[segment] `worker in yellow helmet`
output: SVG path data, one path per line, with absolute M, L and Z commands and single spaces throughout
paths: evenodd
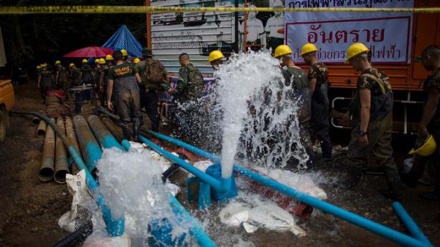
M 223 53 L 219 50 L 214 50 L 209 54 L 208 61 L 211 65 L 214 70 L 218 70 L 220 65 L 223 63 L 223 59 L 224 57 Z
M 308 74 L 308 78 L 312 93 L 311 110 L 311 128 L 312 134 L 316 136 L 320 143 L 322 154 L 321 161 L 327 164 L 331 161 L 332 151 L 332 146 L 329 134 L 330 123 L 329 114 L 330 113 L 329 108 L 330 107 L 328 95 L 329 87 L 330 84 L 328 74 L 328 67 L 323 63 L 318 62 L 318 59 L 316 55 L 318 49 L 315 44 L 308 43 L 303 45 L 301 52 L 301 56 L 306 64 L 310 66 Z
M 295 64 L 292 58 L 292 49 L 287 45 L 282 44 L 275 48 L 274 57 L 280 61 L 281 72 L 284 78 L 284 86 L 289 89 L 293 89 L 293 97 L 297 98 L 301 98 L 301 102 L 298 102 L 299 109 L 296 114 L 298 119 L 300 129 L 299 132 L 302 142 L 310 157 L 310 162 L 314 162 L 314 155 L 310 138 L 309 127 L 311 116 L 311 91 L 307 76 L 303 69 L 302 69 Z
M 105 106 L 107 101 L 106 98 L 106 92 L 108 81 L 108 73 L 110 68 L 112 68 L 114 59 L 113 56 L 109 54 L 110 55 L 106 55 L 104 59 L 105 63 L 102 67 L 98 82 L 98 89 L 99 87 L 98 94 L 99 99 L 101 106 Z
M 349 169 L 347 178 L 349 186 L 356 185 L 363 171 L 369 168 L 367 165 L 367 159 L 372 155 L 375 159 L 375 166 L 380 167 L 385 173 L 389 185 L 388 189 L 381 191 L 382 194 L 393 199 L 399 199 L 400 195 L 400 177 L 398 173 L 396 164 L 393 157 L 393 150 L 391 145 L 392 133 L 392 115 L 393 101 L 392 92 L 388 76 L 382 71 L 372 67 L 369 57 L 370 49 L 361 43 L 354 43 L 347 48 L 346 55 L 346 64 L 350 64 L 355 70 L 361 73 L 357 81 L 356 94 L 353 100 L 349 111 L 355 123 L 348 148 L 348 157 L 343 161 L 343 165 Z
M 432 191 L 419 193 L 419 196 L 429 201 L 438 202 L 440 201 L 440 155 L 438 151 L 438 146 L 440 142 L 440 57 L 440 48 L 436 45 L 431 45 L 424 48 L 420 55 L 421 62 L 425 70 L 429 73 L 427 77 L 423 82 L 423 90 L 425 98 L 425 103 L 418 130 L 418 137 L 416 141 L 414 149 L 411 152 L 416 154 L 414 161 L 413 169 L 411 171 L 413 185 L 415 185 L 422 175 L 427 163 L 432 168 L 430 172 L 425 175 L 429 175 L 434 183 L 434 188 Z
M 135 58 L 133 61 L 133 64 L 136 64 L 140 62 L 140 59 L 139 58 Z
M 62 67 L 61 61 L 57 60 L 55 63 L 55 82 L 58 87 L 64 90 L 66 90 L 68 85 L 68 74 L 67 70 L 63 65 Z
M 128 54 L 127 50 L 123 49 L 121 49 L 121 52 L 124 60 L 127 60 L 128 56 Z

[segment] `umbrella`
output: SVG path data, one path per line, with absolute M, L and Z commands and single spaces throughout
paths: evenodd
M 91 47 L 86 47 L 79 49 L 73 51 L 64 55 L 63 57 L 68 58 L 80 58 L 99 57 L 103 57 L 105 56 L 113 53 L 113 49 L 109 48 L 94 46 L 89 46 Z

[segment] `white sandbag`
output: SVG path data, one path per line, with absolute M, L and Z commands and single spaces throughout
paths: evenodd
M 131 246 L 131 242 L 130 238 L 127 233 L 126 235 L 125 232 L 122 236 L 114 237 L 110 237 L 105 230 L 96 230 L 86 239 L 83 245 L 83 247 L 129 247 Z
M 248 221 L 249 219 L 249 212 L 250 208 L 245 206 L 241 203 L 235 202 L 231 202 L 224 208 L 220 211 L 219 216 L 221 222 L 229 226 L 239 226 L 244 222 Z
M 69 232 L 73 232 L 77 230 L 87 222 L 91 217 L 86 205 L 90 203 L 92 199 L 91 195 L 88 192 L 86 181 L 86 174 L 84 170 L 82 170 L 75 175 L 66 174 L 66 182 L 68 189 L 69 193 L 73 196 L 71 210 L 62 215 L 58 221 L 59 226 L 63 229 Z
M 260 225 L 270 230 L 283 231 L 290 231 L 294 234 L 299 237 L 305 236 L 306 232 L 296 225 L 292 215 L 286 211 L 274 204 L 263 204 L 253 208 L 249 212 L 249 223 L 253 224 Z

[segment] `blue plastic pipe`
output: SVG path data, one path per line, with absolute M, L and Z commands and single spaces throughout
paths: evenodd
M 408 236 L 404 234 L 382 225 L 348 211 L 298 191 L 276 181 L 261 175 L 250 170 L 234 164 L 233 170 L 254 180 L 268 187 L 278 191 L 306 204 L 321 210 L 367 230 L 405 246 L 430 246 L 425 242 Z M 216 162 L 220 162 L 220 157 L 178 140 L 155 132 L 149 130 L 148 132 L 154 136 L 184 148 L 199 155 L 203 156 Z M 156 151 L 162 153 L 160 149 Z
M 89 171 L 93 172 L 96 166 L 96 162 L 100 159 L 102 155 L 102 151 L 85 118 L 81 115 L 76 115 L 73 119 L 74 127 L 81 150 Z
M 111 213 L 109 209 L 104 203 L 104 199 L 102 195 L 98 191 L 98 185 L 96 181 L 90 172 L 82 158 L 80 154 L 79 155 L 72 144 L 65 134 L 61 132 L 55 123 L 50 119 L 44 115 L 36 112 L 18 111 L 11 111 L 11 113 L 30 115 L 36 116 L 43 120 L 53 128 L 61 139 L 80 170 L 84 170 L 86 174 L 86 178 L 87 184 L 91 191 L 97 198 L 97 205 L 101 208 L 103 216 L 104 222 L 106 223 L 106 227 L 107 233 L 111 236 L 119 236 L 123 234 L 125 225 L 125 219 L 116 220 L 112 218 Z
M 182 167 L 208 184 L 215 189 L 221 192 L 228 192 L 230 188 L 231 184 L 231 179 L 227 180 L 223 180 L 219 181 L 218 179 L 211 176 L 202 171 L 188 163 L 159 146 L 142 136 L 139 136 L 140 140 L 152 148 L 157 152 L 163 155 L 170 160 L 175 163 Z
M 405 225 L 410 234 L 417 239 L 426 243 L 426 246 L 433 246 L 432 244 L 425 235 L 420 229 L 414 221 L 409 215 L 403 206 L 400 202 L 394 202 L 392 205 L 396 213 Z

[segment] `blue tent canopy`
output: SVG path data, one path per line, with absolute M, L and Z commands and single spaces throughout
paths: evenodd
M 126 49 L 130 56 L 139 57 L 143 56 L 142 55 L 142 47 L 139 41 L 136 39 L 125 25 L 123 25 L 101 46 L 104 47 L 110 48 L 114 50 Z

